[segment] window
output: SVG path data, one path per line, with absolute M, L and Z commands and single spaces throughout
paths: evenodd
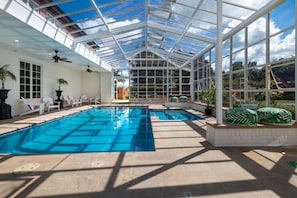
M 27 63 L 29 62 L 20 61 L 20 99 L 21 97 L 26 98 L 40 98 L 41 96 L 41 66 L 35 64 Z

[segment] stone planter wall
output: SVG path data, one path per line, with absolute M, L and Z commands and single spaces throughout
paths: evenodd
M 207 140 L 213 145 L 217 147 L 242 146 L 288 146 L 297 145 L 297 126 L 295 123 L 291 126 L 267 125 L 249 126 L 220 125 L 220 126 L 213 123 L 207 122 Z

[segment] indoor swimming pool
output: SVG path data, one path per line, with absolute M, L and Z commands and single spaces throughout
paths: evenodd
M 40 124 L 36 124 L 32 126 L 4 134 L 0 136 L 0 153 L 17 154 L 52 153 L 69 153 L 92 152 L 110 152 L 133 151 L 155 151 L 149 109 L 146 107 L 97 107 L 57 119 Z
M 151 109 L 150 112 L 150 116 L 156 116 L 160 119 L 158 120 L 180 120 L 184 121 L 189 120 L 197 120 L 201 119 L 200 117 L 193 114 L 182 109 Z

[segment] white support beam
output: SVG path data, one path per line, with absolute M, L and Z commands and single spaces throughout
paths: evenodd
M 271 103 L 270 97 L 270 93 L 271 87 L 270 85 L 271 81 L 270 77 L 271 75 L 271 71 L 270 54 L 270 46 L 271 48 L 270 41 L 270 31 L 271 33 L 270 26 L 270 22 L 271 18 L 270 17 L 270 13 L 267 13 L 266 16 L 266 42 L 265 40 L 266 45 L 266 49 L 265 53 L 266 55 L 266 59 L 265 78 L 265 87 L 266 85 L 265 94 L 265 106 L 270 106 L 270 101 Z
M 150 49 L 154 49 L 153 51 L 160 53 L 158 54 L 163 54 L 164 56 L 168 56 L 169 58 L 169 56 L 177 59 L 181 59 L 185 61 L 189 60 L 189 57 L 185 56 L 175 53 L 172 53 L 170 56 L 170 52 L 156 48 L 153 48 L 149 47 Z
M 126 54 L 129 60 L 131 60 L 131 57 L 133 57 L 137 54 L 141 52 L 146 50 L 148 48 L 144 47 L 141 47 L 143 48 L 138 48 L 134 50 L 128 51 L 127 50 Z
M 295 123 L 297 123 L 296 114 L 297 116 L 297 84 L 296 86 L 297 82 L 296 84 L 297 76 L 297 57 L 296 59 L 297 55 L 296 57 L 297 53 L 297 14 L 295 13 Z M 295 11 L 297 10 L 297 3 L 295 0 Z
M 57 2 L 52 2 L 44 4 L 40 6 L 35 7 L 34 10 L 44 9 L 45 8 L 59 5 L 60 4 L 66 3 L 72 0 L 61 0 Z
M 163 31 L 165 31 L 179 35 L 182 35 L 184 31 L 174 28 L 161 24 L 155 22 L 149 21 L 148 23 L 148 27 L 151 28 L 157 29 Z M 184 36 L 187 37 L 198 40 L 209 43 L 214 44 L 215 44 L 215 39 L 213 39 L 209 37 L 198 35 L 191 33 L 188 32 L 187 34 L 186 32 Z
M 217 124 L 222 124 L 223 122 L 223 113 L 222 106 L 223 108 L 222 101 L 222 75 L 222 44 L 223 40 L 222 23 L 222 8 L 223 10 L 222 4 L 222 0 L 217 0 L 217 34 L 216 53 L 216 70 L 215 74 L 216 74 L 215 78 L 216 96 L 216 120 Z
M 157 51 L 156 50 L 156 49 L 149 47 L 148 46 L 148 50 L 162 58 L 166 61 L 177 67 L 179 67 L 176 63 L 168 59 L 162 54 Z
M 120 34 L 125 33 L 130 31 L 134 31 L 138 29 L 141 29 L 145 27 L 145 22 L 138 22 L 140 23 L 135 23 L 128 25 L 124 25 L 126 26 L 111 29 L 110 32 L 114 34 Z
M 195 62 L 191 61 L 191 65 L 190 76 L 190 88 L 191 102 L 194 102 L 195 93 L 194 92 L 194 63 Z
M 79 37 L 75 39 L 75 42 L 86 42 L 103 38 L 111 37 L 115 34 L 118 34 L 127 32 L 132 31 L 138 29 L 144 28 L 145 27 L 145 23 L 143 22 L 139 22 L 141 23 L 136 23 L 129 25 L 127 25 L 123 27 L 115 28 L 109 31 L 107 31 L 91 34 Z

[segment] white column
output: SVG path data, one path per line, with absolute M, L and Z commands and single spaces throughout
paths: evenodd
M 233 108 L 234 100 L 233 96 L 232 98 L 234 92 L 233 91 L 233 78 L 232 69 L 233 71 L 232 63 L 233 53 L 232 55 L 233 47 L 233 37 L 230 37 L 230 58 L 229 63 L 230 67 L 229 78 L 229 101 L 230 105 L 229 103 L 229 108 Z
M 166 80 L 167 78 L 166 83 L 166 99 L 167 97 L 166 101 L 169 102 L 169 81 L 168 83 L 169 79 L 169 72 L 168 74 L 169 71 L 168 66 L 169 68 L 168 64 L 168 60 L 166 60 Z
M 297 82 L 296 84 L 297 76 L 297 68 L 296 70 L 297 62 L 296 56 L 297 54 L 297 43 L 296 38 L 297 40 L 297 15 L 295 12 L 295 117 L 296 117 L 297 115 Z M 297 10 L 297 3 L 295 0 L 295 10 Z M 295 118 L 295 121 L 297 123 L 296 119 L 297 121 L 297 119 Z
M 243 61 L 244 67 L 244 101 L 248 100 L 249 96 L 248 98 L 248 71 L 247 72 L 248 66 L 248 51 L 247 53 L 248 47 L 248 27 L 246 27 L 245 30 L 245 42 L 244 46 L 245 48 L 244 63 Z
M 131 74 L 132 68 L 131 70 L 132 66 L 130 62 L 129 63 L 129 71 L 128 69 L 129 74 L 128 77 L 129 77 L 128 81 L 129 79 L 128 85 L 129 89 L 129 93 L 128 94 L 129 100 L 131 100 Z
M 194 63 L 192 59 L 191 63 L 191 67 L 190 78 L 190 88 L 191 102 L 195 101 L 194 100 Z
M 222 96 L 222 43 L 223 39 L 222 34 L 222 0 L 217 0 L 217 34 L 216 53 L 216 74 L 215 78 L 216 94 L 216 120 L 217 124 L 222 124 L 223 122 L 222 100 L 223 99 Z
M 182 93 L 182 69 L 179 69 L 179 95 L 183 94 Z
M 271 101 L 270 99 L 271 93 L 270 95 L 271 86 L 271 82 L 270 77 L 271 73 L 270 60 L 270 13 L 267 13 L 266 16 L 266 60 L 265 77 L 265 84 L 266 88 L 265 95 L 265 106 L 270 106 Z

